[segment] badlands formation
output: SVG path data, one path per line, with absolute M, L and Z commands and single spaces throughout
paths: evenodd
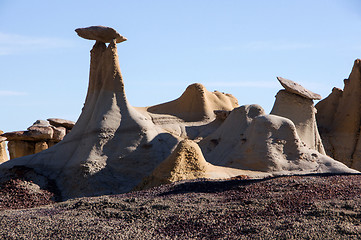
M 71 121 L 62 119 L 50 118 L 46 120 L 38 120 L 31 126 L 26 131 L 22 131 L 8 132 L 0 135 L 8 141 L 8 148 L 10 159 L 12 159 L 37 153 L 47 149 L 52 146 L 61 141 L 71 130 L 75 123 Z
M 154 106 L 137 108 L 130 105 L 125 95 L 124 84 L 118 61 L 117 43 L 127 40 L 113 29 L 105 27 L 98 26 L 88 28 L 76 29 L 77 34 L 85 39 L 96 40 L 91 52 L 90 70 L 88 91 L 81 115 L 70 133 L 65 136 L 63 140 L 54 146 L 38 153 L 10 160 L 0 165 L 3 174 L 14 166 L 22 166 L 33 169 L 35 173 L 55 181 L 64 199 L 87 196 L 122 193 L 185 179 L 206 178 L 214 179 L 227 178 L 243 175 L 250 178 L 260 178 L 283 175 L 323 173 L 359 173 L 326 155 L 317 129 L 313 99 L 319 99 L 319 95 L 315 94 L 288 80 L 279 78 L 280 83 L 286 87 L 278 93 L 275 105 L 270 115 L 266 114 L 260 105 L 249 105 L 239 106 L 237 100 L 234 96 L 216 91 L 211 93 L 201 84 L 191 84 L 178 99 Z
M 327 154 L 332 157 L 344 163 L 348 166 L 361 171 L 361 141 L 360 137 L 361 121 L 361 59 L 356 59 L 349 78 L 344 80 L 344 89 L 333 88 L 332 93 L 326 98 L 319 102 L 316 106 L 318 112 L 317 115 L 317 121 L 320 132 L 325 148 Z

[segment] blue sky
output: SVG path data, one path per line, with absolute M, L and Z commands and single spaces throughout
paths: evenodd
M 98 25 L 110 26 L 129 39 L 117 46 L 128 99 L 133 106 L 148 106 L 178 98 L 189 84 L 197 82 L 204 84 L 207 89 L 230 93 L 238 98 L 240 105 L 256 103 L 270 111 L 274 102 L 274 96 L 281 87 L 277 81 L 276 76 L 288 78 L 325 97 L 331 92 L 332 86 L 343 87 L 343 79 L 348 77 L 355 59 L 361 57 L 361 0 L 355 0 L 301 0 L 267 0 L 182 0 L 84 1 L 0 0 L 0 104 L 1 110 L 0 129 L 6 131 L 24 130 L 36 120 L 54 117 L 76 121 L 83 105 L 87 88 L 89 68 L 89 52 L 94 42 L 79 38 L 73 30 L 79 27 Z

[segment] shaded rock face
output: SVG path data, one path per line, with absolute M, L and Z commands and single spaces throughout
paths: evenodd
M 286 90 L 280 90 L 277 94 L 275 103 L 271 111 L 271 114 L 288 118 L 295 124 L 298 135 L 303 142 L 310 148 L 318 151 L 322 154 L 325 154 L 325 152 L 320 135 L 319 134 L 316 121 L 316 117 L 315 115 L 317 111 L 311 99 L 289 92 Z
M 130 105 L 125 95 L 123 79 L 119 67 L 116 41 L 114 37 L 107 47 L 104 42 L 97 40 L 91 51 L 91 57 L 88 92 L 81 115 L 70 133 L 66 135 L 62 141 L 50 148 L 33 155 L 17 158 L 0 165 L 0 169 L 4 172 L 15 166 L 25 166 L 55 181 L 64 199 L 79 197 L 121 193 L 128 192 L 138 186 L 148 187 L 154 184 L 201 177 L 216 178 L 233 177 L 239 175 L 245 175 L 257 178 L 274 175 L 327 172 L 355 172 L 344 165 L 303 145 L 291 120 L 273 115 L 265 115 L 263 109 L 257 105 L 247 105 L 239 107 L 237 101 L 232 95 L 219 92 L 209 92 L 200 84 L 190 85 L 179 99 L 154 106 L 136 108 Z M 40 124 L 28 131 L 38 131 L 39 127 L 49 128 Z M 47 145 L 40 143 L 33 148 L 42 149 Z M 56 135 L 53 129 L 52 136 Z
M 318 111 L 317 118 L 320 133 L 325 144 L 327 154 L 353 168 L 361 170 L 361 143 L 360 139 L 361 115 L 361 59 L 355 60 L 353 68 L 349 78 L 344 80 L 344 90 L 334 88 L 331 94 L 326 98 L 318 103 L 316 107 Z
M 18 158 L 40 152 L 47 149 L 52 146 L 59 142 L 64 138 L 66 134 L 70 132 L 75 123 L 71 121 L 62 119 L 57 119 L 57 122 L 46 120 L 38 120 L 31 126 L 25 131 L 19 131 L 3 133 L 1 136 L 8 141 L 8 150 L 10 155 L 10 159 Z

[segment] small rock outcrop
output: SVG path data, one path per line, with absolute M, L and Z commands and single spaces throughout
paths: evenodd
M 47 149 L 52 146 L 59 142 L 64 138 L 66 134 L 70 132 L 75 123 L 71 121 L 62 119 L 51 118 L 47 120 L 38 120 L 31 126 L 25 131 L 19 131 L 3 133 L 1 136 L 8 141 L 8 148 L 10 159 L 18 158 L 21 157 L 37 153 Z
M 298 135 L 303 142 L 310 148 L 319 151 L 321 154 L 325 154 L 325 152 L 320 135 L 319 134 L 316 121 L 316 114 L 317 110 L 314 106 L 313 99 L 320 99 L 321 96 L 310 91 L 304 88 L 300 85 L 290 80 L 278 77 L 279 82 L 285 87 L 285 90 L 281 90 L 277 93 L 275 102 L 270 114 L 285 117 L 293 121 L 294 125 L 295 124 Z
M 316 107 L 318 111 L 317 118 L 320 133 L 325 144 L 327 154 L 351 167 L 355 169 L 361 170 L 361 142 L 360 138 L 361 116 L 361 59 L 356 59 L 349 78 L 344 80 L 344 90 L 334 88 L 329 96 L 318 103 Z
M 3 137 L 0 136 L 0 163 L 8 161 L 8 158 L 6 150 L 6 142 L 5 144 L 6 139 L 7 138 Z M 0 130 L 0 135 L 3 134 L 4 132 Z

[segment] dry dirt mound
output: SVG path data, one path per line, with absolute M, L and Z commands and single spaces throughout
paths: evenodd
M 361 198 L 360 175 L 325 175 L 323 176 L 294 176 L 260 180 L 231 180 L 225 181 L 195 180 L 164 185 L 150 190 L 118 195 L 76 199 L 37 208 L 17 210 L 0 210 L 0 237 L 4 239 L 41 238 L 82 239 L 86 238 L 97 239 L 207 239 L 357 239 L 361 237 Z
M 157 167 L 150 176 L 146 177 L 134 190 L 140 190 L 161 185 L 183 180 L 188 180 L 205 178 L 210 179 L 224 179 L 239 175 L 248 175 L 253 176 L 255 175 L 265 177 L 269 174 L 259 172 L 242 170 L 238 169 L 216 166 L 209 163 L 204 159 L 202 152 L 198 144 L 191 140 L 182 140 L 170 156 Z
M 36 173 L 33 169 L 28 168 L 24 167 L 16 167 L 9 170 L 7 176 L 2 176 L 0 186 L 0 210 L 7 209 L 13 209 L 30 208 L 54 203 L 60 200 L 60 195 L 58 190 L 54 181 L 50 181 L 45 177 Z

